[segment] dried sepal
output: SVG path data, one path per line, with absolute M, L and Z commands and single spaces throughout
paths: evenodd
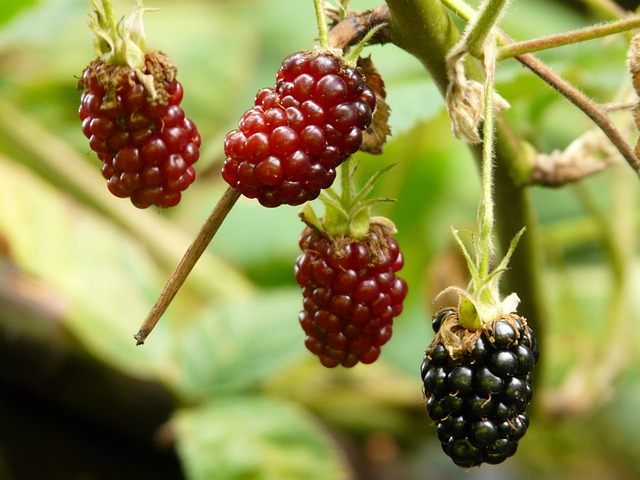
M 458 311 L 455 307 L 451 307 L 449 311 L 445 316 L 439 329 L 435 335 L 432 342 L 426 351 L 428 355 L 437 345 L 442 344 L 445 348 L 451 358 L 455 360 L 472 352 L 478 339 L 482 333 L 482 329 L 472 330 L 467 329 L 459 323 Z
M 530 330 L 525 319 L 515 312 L 519 299 L 516 294 L 511 294 L 503 301 L 504 309 L 494 321 L 483 324 L 481 328 L 472 331 L 459 322 L 460 312 L 457 307 L 449 306 L 439 309 L 436 315 L 446 310 L 443 320 L 430 345 L 426 350 L 427 356 L 438 345 L 442 345 L 454 361 L 473 352 L 478 338 L 484 333 L 491 343 L 495 340 L 495 325 L 498 320 L 504 321 L 513 327 L 517 340 L 521 339 L 518 325 L 518 321 L 524 330 L 524 334 L 528 335 Z
M 449 82 L 445 97 L 445 103 L 451 122 L 451 129 L 454 136 L 465 141 L 470 144 L 478 144 L 482 142 L 480 134 L 480 127 L 484 119 L 485 104 L 484 93 L 484 85 L 474 80 L 470 80 L 466 77 L 464 65 L 466 50 L 454 48 L 447 57 L 447 71 Z M 494 92 L 493 97 L 494 112 L 499 112 L 510 108 L 509 103 L 498 94 Z
M 383 80 L 379 72 L 373 63 L 370 57 L 363 58 L 359 57 L 357 64 L 360 70 L 366 78 L 367 83 L 376 95 L 376 105 L 371 124 L 363 133 L 363 141 L 360 150 L 373 154 L 378 154 L 382 153 L 387 137 L 391 135 L 391 130 L 388 122 L 390 114 L 390 108 L 386 101 L 386 92 Z

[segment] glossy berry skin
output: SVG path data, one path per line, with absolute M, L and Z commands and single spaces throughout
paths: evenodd
M 539 357 L 539 348 L 532 330 L 528 328 L 522 318 L 512 314 L 508 320 L 500 319 L 495 322 L 490 330 L 483 330 L 476 340 L 474 351 L 454 360 L 449 354 L 442 343 L 432 343 L 425 355 L 421 368 L 421 372 L 428 415 L 435 423 L 438 436 L 444 451 L 459 466 L 467 468 L 485 463 L 494 464 L 500 463 L 515 453 L 520 439 L 525 434 L 529 424 L 526 408 L 532 398 L 532 371 Z M 437 334 L 445 317 L 458 314 L 454 308 L 440 311 L 433 319 L 432 325 Z
M 147 90 L 139 81 L 134 71 L 127 67 L 115 67 L 123 69 L 115 84 L 111 81 L 107 86 L 101 79 L 113 72 L 114 67 L 97 60 L 85 69 L 79 86 L 83 89 L 79 111 L 83 133 L 89 140 L 89 145 L 103 163 L 101 172 L 111 193 L 119 198 L 129 198 L 137 208 L 146 208 L 150 206 L 169 207 L 177 205 L 181 198 L 181 193 L 195 180 L 196 174 L 192 165 L 198 160 L 201 139 L 195 124 L 186 117 L 180 105 L 183 97 L 183 87 L 171 74 L 161 81 L 162 97 L 153 101 L 149 100 Z
M 330 187 L 336 176 L 336 167 L 359 149 L 362 142 L 362 131 L 369 127 L 375 105 L 375 95 L 358 70 L 348 67 L 344 61 L 328 53 L 298 52 L 285 59 L 277 74 L 275 87 L 260 90 L 254 99 L 254 106 L 243 115 L 236 129 L 227 134 L 224 144 L 226 158 L 222 170 L 222 178 L 248 198 L 256 198 L 265 207 L 275 207 L 283 204 L 298 205 L 317 198 L 321 190 Z
M 358 363 L 371 364 L 380 356 L 380 348 L 392 337 L 392 319 L 401 313 L 407 290 L 407 283 L 395 274 L 403 267 L 404 260 L 396 240 L 380 231 L 375 232 L 371 229 L 363 241 L 348 240 L 338 243 L 308 227 L 303 232 L 299 242 L 302 252 L 296 261 L 295 279 L 302 288 L 304 308 L 299 315 L 299 321 L 306 335 L 305 344 L 308 350 L 318 356 L 323 366 L 331 368 L 338 366 L 352 367 Z M 372 241 L 382 246 L 378 248 L 372 247 Z

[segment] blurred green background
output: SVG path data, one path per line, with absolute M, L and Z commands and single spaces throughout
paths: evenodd
M 409 479 L 631 479 L 640 477 L 640 371 L 638 367 L 638 180 L 624 163 L 574 185 L 559 189 L 531 188 L 543 240 L 543 278 L 548 300 L 543 352 L 530 428 L 516 455 L 502 465 L 462 471 L 443 454 L 422 402 L 419 366 L 431 337 L 432 298 L 446 285 L 465 283 L 461 260 L 449 234 L 449 225 L 473 230 L 479 192 L 477 169 L 465 145 L 451 137 L 442 98 L 419 62 L 393 45 L 367 48 L 386 82 L 393 134 L 382 156 L 361 155 L 360 181 L 387 163 L 401 163 L 378 184 L 378 192 L 398 199 L 373 211 L 394 220 L 407 264 L 401 273 L 411 286 L 404 313 L 394 322 L 394 335 L 374 365 L 328 370 L 305 350 L 297 316 L 302 301 L 292 273 L 302 226 L 293 207 L 267 209 L 241 198 L 144 347 L 136 347 L 132 337 L 195 234 L 226 186 L 219 175 L 223 140 L 261 87 L 273 86 L 276 69 L 287 54 L 314 46 L 316 30 L 311 0 L 147 1 L 146 6 L 160 9 L 145 16 L 147 44 L 172 56 L 185 89 L 184 112 L 197 123 L 204 142 L 196 180 L 176 209 L 142 211 L 109 194 L 79 126 L 76 81 L 93 54 L 87 20 L 89 0 L 4 0 L 0 5 L 0 479 Z M 498 65 L 498 91 L 513 105 L 507 116 L 518 133 L 543 153 L 564 148 L 593 126 L 581 113 L 513 60 Z M 630 97 L 625 60 L 629 38 L 618 36 L 546 52 L 539 57 L 599 102 L 624 101 Z M 515 1 L 502 25 L 516 40 L 557 33 L 607 19 L 587 6 L 601 2 Z M 371 0 L 352 0 L 351 7 L 362 11 L 377 4 Z M 133 1 L 114 1 L 117 12 L 129 14 Z M 629 113 L 615 115 L 622 128 L 630 128 Z

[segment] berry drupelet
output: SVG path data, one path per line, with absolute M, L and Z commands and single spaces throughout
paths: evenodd
M 332 237 L 309 227 L 305 228 L 300 239 L 301 254 L 296 261 L 295 278 L 302 288 L 304 308 L 300 314 L 299 321 L 306 335 L 305 344 L 308 350 L 318 356 L 323 366 L 331 368 L 337 366 L 352 367 L 359 362 L 366 364 L 372 363 L 379 357 L 381 347 L 391 338 L 393 318 L 401 314 L 407 290 L 407 283 L 395 274 L 403 267 L 404 260 L 397 241 L 373 222 L 366 236 L 360 240 L 354 240 L 348 237 Z
M 508 314 L 483 328 L 476 331 L 468 331 L 458 324 L 458 309 L 450 308 L 439 311 L 434 317 L 432 323 L 436 336 L 426 352 L 421 368 L 421 372 L 428 415 L 435 423 L 438 436 L 444 451 L 459 466 L 467 468 L 485 463 L 494 464 L 500 463 L 516 452 L 519 441 L 526 432 L 530 421 L 525 409 L 533 397 L 532 380 L 532 371 L 539 357 L 539 348 L 533 333 L 523 318 L 514 313 Z M 443 339 L 452 335 L 460 339 L 455 349 L 444 345 Z
M 323 50 L 314 50 L 295 53 L 284 60 L 277 74 L 275 88 L 260 89 L 254 100 L 254 106 L 243 115 L 236 130 L 227 133 L 224 144 L 226 158 L 222 171 L 222 178 L 248 198 L 256 198 L 265 207 L 275 207 L 283 204 L 298 205 L 318 197 L 321 190 L 331 186 L 336 176 L 336 167 L 359 149 L 362 142 L 362 131 L 369 127 L 375 105 L 375 95 L 359 71 L 349 66 L 342 58 Z

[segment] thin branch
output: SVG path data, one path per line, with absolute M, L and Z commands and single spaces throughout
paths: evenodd
M 201 228 L 196 237 L 181 260 L 176 269 L 170 277 L 154 305 L 141 326 L 138 333 L 134 335 L 138 345 L 142 345 L 168 307 L 189 274 L 217 232 L 222 223 L 241 194 L 236 189 L 229 187 L 224 193 Z
M 567 45 L 615 34 L 623 32 L 640 27 L 640 17 L 629 18 L 605 24 L 587 27 L 569 32 L 549 36 L 510 44 L 500 47 L 497 56 L 497 60 L 502 60 L 524 54 Z
M 585 113 L 603 132 L 609 139 L 639 177 L 640 175 L 640 162 L 629 143 L 623 137 L 620 132 L 615 126 L 609 118 L 605 110 L 601 108 L 583 93 L 571 84 L 553 72 L 546 65 L 530 54 L 526 54 L 515 57 L 516 59 L 533 71 L 537 75 L 560 93 L 572 103 Z

